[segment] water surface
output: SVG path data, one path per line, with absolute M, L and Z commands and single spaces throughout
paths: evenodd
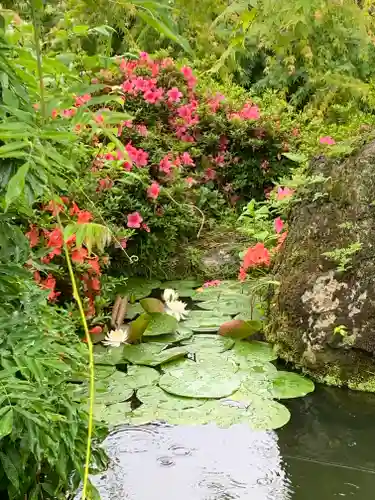
M 116 429 L 107 439 L 105 444 L 112 461 L 107 473 L 94 477 L 94 483 L 99 489 L 103 500 L 129 499 L 134 500 L 227 500 L 235 499 L 252 500 L 331 500 L 342 498 L 353 500 L 371 500 L 375 494 L 375 396 L 336 389 L 321 387 L 313 394 L 303 399 L 292 400 L 286 403 L 292 414 L 292 419 L 288 425 L 276 432 L 255 432 L 243 425 L 221 430 L 214 425 L 190 427 L 155 424 L 135 428 L 126 426 Z

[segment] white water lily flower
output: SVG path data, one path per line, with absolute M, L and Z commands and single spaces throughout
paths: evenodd
M 102 343 L 107 346 L 112 347 L 120 347 L 121 344 L 126 343 L 126 342 L 128 338 L 128 328 L 123 328 L 125 329 L 119 329 L 110 331 L 106 336 Z
M 174 301 L 170 301 L 166 302 L 165 307 L 165 311 L 168 315 L 172 316 L 178 321 L 184 320 L 188 316 L 189 312 L 190 311 L 186 310 L 187 304 L 181 301 L 177 300 L 172 300 Z
M 165 289 L 162 297 L 164 301 L 164 302 L 168 303 L 169 302 L 178 301 L 176 300 L 180 297 L 179 296 L 176 290 L 170 289 Z

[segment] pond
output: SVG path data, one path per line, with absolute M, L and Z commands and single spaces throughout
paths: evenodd
M 162 424 L 150 424 L 138 427 L 121 426 L 108 436 L 105 445 L 111 458 L 111 463 L 107 472 L 92 478 L 99 490 L 103 500 L 150 500 L 156 498 L 167 500 L 228 500 L 232 499 L 271 500 L 330 500 L 344 497 L 355 500 L 366 500 L 373 497 L 375 489 L 375 464 L 374 437 L 375 395 L 318 386 L 314 393 L 303 398 L 285 401 L 293 417 L 286 426 L 276 431 L 253 431 L 244 425 L 236 425 L 226 429 L 219 429 L 215 425 L 183 426 L 173 426 Z

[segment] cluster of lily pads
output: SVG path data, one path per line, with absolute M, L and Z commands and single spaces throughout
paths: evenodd
M 303 396 L 314 390 L 314 383 L 298 374 L 277 370 L 272 362 L 276 356 L 271 346 L 265 342 L 247 340 L 249 336 L 260 329 L 262 325 L 260 312 L 247 292 L 246 285 L 235 282 L 223 282 L 217 286 L 201 288 L 195 280 L 162 283 L 130 280 L 124 293 L 130 298 L 126 318 L 139 326 L 134 329 L 138 335 L 137 343 L 129 343 L 115 347 L 95 346 L 95 371 L 96 377 L 95 418 L 112 426 L 122 424 L 140 425 L 154 421 L 165 421 L 171 424 L 200 424 L 215 423 L 223 428 L 240 423 L 246 424 L 255 430 L 276 429 L 286 424 L 290 417 L 289 410 L 277 400 Z M 176 290 L 181 297 L 189 298 L 192 307 L 185 321 L 178 322 L 176 318 L 163 312 L 163 302 L 157 298 L 149 296 L 155 288 Z

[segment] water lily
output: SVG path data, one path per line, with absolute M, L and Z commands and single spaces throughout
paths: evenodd
M 121 329 L 113 330 L 108 333 L 103 341 L 103 344 L 110 347 L 120 347 L 121 344 L 126 342 L 128 338 L 128 329 L 122 328 L 124 329 Z
M 169 315 L 174 317 L 177 321 L 180 321 L 186 319 L 189 313 L 190 312 L 186 310 L 187 304 L 179 300 L 175 300 L 170 302 L 166 302 L 165 309 L 165 313 Z
M 162 297 L 164 301 L 164 302 L 168 303 L 169 302 L 178 301 L 176 300 L 180 297 L 179 296 L 176 290 L 170 289 L 165 289 Z

